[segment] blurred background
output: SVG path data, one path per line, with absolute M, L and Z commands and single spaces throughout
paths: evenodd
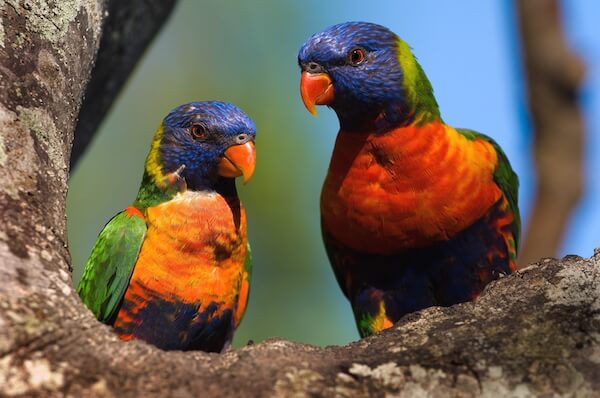
M 254 271 L 249 307 L 235 340 L 237 346 L 275 336 L 318 345 L 343 344 L 358 338 L 350 308 L 334 280 L 321 242 L 319 222 L 319 196 L 338 126 L 334 112 L 320 107 L 318 118 L 312 118 L 304 108 L 299 95 L 299 71 L 296 62 L 298 48 L 313 33 L 335 23 L 351 20 L 364 20 L 386 25 L 410 43 L 432 83 L 445 121 L 454 126 L 475 129 L 494 137 L 504 148 L 521 179 L 520 206 L 525 224 L 531 212 L 534 182 L 531 154 L 531 121 L 528 113 L 516 15 L 513 3 L 501 0 L 464 0 L 460 2 L 424 1 L 371 1 L 368 6 L 357 0 L 278 2 L 264 0 L 251 2 L 182 0 L 137 67 L 86 154 L 72 172 L 68 200 L 69 245 L 73 259 L 75 285 L 99 231 L 112 216 L 134 201 L 151 139 L 163 116 L 172 108 L 187 101 L 218 99 L 236 103 L 254 119 L 258 128 L 256 173 L 250 184 L 238 187 L 248 213 L 250 238 L 254 257 Z M 581 101 L 586 121 L 586 191 L 567 228 L 560 252 L 590 256 L 600 244 L 600 184 L 595 175 L 600 168 L 600 39 L 597 20 L 600 15 L 600 2 L 593 0 L 562 1 L 563 24 L 569 44 L 588 65 Z

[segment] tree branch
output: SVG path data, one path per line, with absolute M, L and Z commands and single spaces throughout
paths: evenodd
M 95 0 L 72 1 L 52 3 L 8 0 L 0 3 L 0 143 L 0 238 L 7 251 L 0 259 L 3 264 L 22 264 L 15 268 L 5 266 L 0 269 L 0 281 L 5 289 L 9 287 L 14 271 L 22 281 L 28 279 L 30 270 L 24 264 L 33 262 L 68 270 L 69 256 L 66 246 L 65 219 L 65 200 L 72 133 L 99 41 L 104 8 Z
M 572 211 L 578 202 L 583 190 L 583 167 L 584 123 L 578 102 L 578 93 L 584 74 L 584 64 L 569 48 L 562 32 L 558 0 L 517 0 L 517 6 L 522 40 L 525 69 L 528 78 L 529 104 L 535 129 L 534 134 L 534 155 L 537 174 L 537 182 L 534 207 L 521 254 L 521 263 L 526 264 L 542 256 L 552 256 L 558 253 L 563 234 Z
M 87 87 L 84 100 L 75 132 L 71 157 L 71 168 L 74 168 L 90 143 L 97 129 L 146 48 L 168 18 L 176 3 L 176 0 L 133 0 L 124 2 L 119 0 L 109 0 L 107 7 L 108 15 L 104 23 L 102 38 L 91 79 Z
M 405 317 L 393 329 L 345 347 L 319 348 L 276 339 L 221 355 L 198 352 L 164 352 L 138 341 L 123 343 L 105 326 L 99 324 L 81 304 L 65 280 L 59 290 L 45 283 L 44 292 L 55 291 L 54 296 L 41 293 L 18 299 L 10 296 L 2 311 L 4 330 L 11 331 L 11 348 L 0 353 L 0 394 L 10 395 L 17 392 L 29 397 L 76 396 L 123 397 L 266 396 L 287 397 L 291 396 L 366 397 L 399 394 L 409 396 L 492 396 L 591 395 L 600 388 L 600 366 L 595 358 L 599 349 L 600 315 L 598 310 L 600 275 L 600 255 L 590 261 L 574 257 L 560 261 L 546 260 L 490 285 L 478 301 L 446 308 L 431 308 Z

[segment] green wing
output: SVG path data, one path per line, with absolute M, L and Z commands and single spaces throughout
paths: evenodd
M 110 323 L 127 289 L 147 228 L 145 222 L 140 216 L 123 211 L 111 219 L 101 232 L 92 250 L 90 257 L 85 266 L 77 291 L 83 301 L 99 320 L 105 323 Z
M 244 265 L 244 271 L 245 277 L 249 284 L 250 284 L 251 280 L 253 265 L 253 261 L 250 244 L 248 241 L 247 248 L 247 254 Z
M 521 223 L 518 205 L 518 192 L 519 182 L 518 177 L 512 168 L 506 155 L 500 146 L 490 137 L 472 130 L 464 129 L 457 129 L 458 132 L 470 140 L 474 140 L 478 138 L 486 141 L 491 144 L 497 153 L 498 161 L 494 174 L 494 179 L 496 183 L 500 188 L 504 194 L 508 202 L 510 210 L 513 214 L 514 220 L 512 226 L 512 230 L 515 241 L 515 248 L 518 253 L 518 246 L 519 248 Z
M 247 254 L 245 259 L 241 285 L 239 290 L 236 308 L 234 315 L 234 323 L 236 328 L 238 327 L 245 313 L 248 302 L 251 284 L 252 264 L 252 257 L 250 245 L 248 242 L 247 247 Z

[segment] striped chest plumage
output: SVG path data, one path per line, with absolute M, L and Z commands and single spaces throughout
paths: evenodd
M 474 299 L 490 281 L 515 270 L 516 245 L 512 226 L 514 218 L 506 197 L 496 182 L 494 175 L 498 160 L 497 152 L 489 142 L 481 138 L 470 139 L 444 124 L 435 122 L 419 127 L 400 128 L 384 134 L 367 134 L 339 133 L 321 198 L 323 235 L 328 255 L 340 285 L 352 304 L 360 334 L 365 336 L 389 327 L 405 314 L 434 305 L 449 305 Z
M 501 196 L 501 191 L 493 181 L 496 153 L 490 144 L 482 140 L 469 141 L 455 130 L 439 122 L 434 122 L 419 127 L 413 126 L 398 128 L 382 134 L 348 133 L 340 130 L 321 196 L 321 207 L 324 229 L 337 240 L 354 249 L 365 253 L 390 254 L 410 248 L 428 246 L 434 242 L 446 240 L 481 218 Z
M 177 195 L 171 200 L 146 210 L 146 220 L 148 229 L 125 296 L 114 325 L 123 339 L 141 338 L 165 349 L 201 349 L 211 351 L 220 350 L 226 340 L 231 338 L 233 331 L 233 316 L 235 312 L 247 250 L 246 223 L 245 212 L 238 199 L 227 199 L 217 193 L 189 192 Z

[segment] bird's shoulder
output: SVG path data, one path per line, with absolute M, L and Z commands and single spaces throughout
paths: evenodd
M 517 175 L 513 169 L 507 156 L 503 149 L 494 139 L 489 136 L 471 129 L 459 128 L 455 130 L 470 141 L 482 140 L 491 145 L 496 154 L 496 163 L 493 176 L 495 182 L 501 190 L 507 200 L 509 208 L 514 217 L 513 232 L 515 239 L 518 245 L 520 234 L 520 215 L 518 205 L 518 196 L 519 180 Z

